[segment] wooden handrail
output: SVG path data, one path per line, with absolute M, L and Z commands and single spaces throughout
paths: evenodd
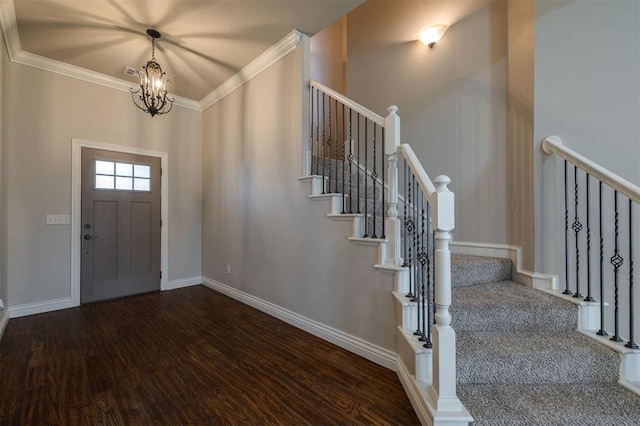
M 354 111 L 366 117 L 370 120 L 384 128 L 385 126 L 385 119 L 381 116 L 359 104 L 336 91 L 316 81 L 312 80 L 310 82 L 310 86 L 316 88 L 337 100 Z
M 626 180 L 587 158 L 567 147 L 563 144 L 561 138 L 557 136 L 550 136 L 545 138 L 542 144 L 543 152 L 549 155 L 555 154 L 594 177 L 605 183 L 615 190 L 637 203 L 640 203 L 640 187 Z

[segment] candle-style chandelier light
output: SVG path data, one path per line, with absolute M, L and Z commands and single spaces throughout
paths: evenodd
M 143 111 L 150 114 L 152 116 L 166 114 L 171 110 L 175 99 L 167 96 L 166 84 L 170 81 L 165 73 L 155 59 L 155 40 L 161 37 L 160 33 L 153 29 L 147 29 L 147 34 L 151 37 L 152 47 L 152 59 L 137 70 L 140 77 L 140 87 L 136 90 L 130 89 L 134 104 Z

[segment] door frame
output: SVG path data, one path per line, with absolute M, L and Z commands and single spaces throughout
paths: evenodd
M 162 276 L 159 287 L 161 291 L 168 289 L 168 233 L 169 229 L 168 212 L 168 152 L 143 149 L 129 146 L 97 142 L 72 138 L 72 174 L 71 215 L 71 306 L 80 306 L 81 250 L 81 178 L 82 174 L 81 161 L 82 148 L 88 148 L 156 157 L 161 158 L 161 224 L 161 257 L 160 261 Z

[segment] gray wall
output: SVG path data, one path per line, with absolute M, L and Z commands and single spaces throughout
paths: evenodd
M 536 270 L 556 273 L 562 269 L 558 262 L 562 236 L 557 231 L 561 216 L 558 203 L 560 194 L 555 190 L 556 162 L 554 158 L 544 156 L 539 149 L 542 139 L 551 134 L 561 136 L 564 144 L 635 184 L 640 186 L 640 57 L 640 3 L 633 1 L 612 0 L 576 1 L 538 1 L 535 10 L 535 110 L 534 149 L 537 174 L 535 184 L 536 210 Z
M 455 240 L 494 243 L 513 243 L 510 220 L 507 157 L 507 22 L 505 1 L 447 2 L 432 1 L 367 2 L 348 14 L 347 53 L 347 95 L 384 116 L 389 105 L 397 104 L 402 122 L 402 141 L 411 144 L 432 179 L 441 174 L 447 174 L 452 180 L 450 187 L 456 194 L 456 219 Z M 438 45 L 432 50 L 415 39 L 421 27 L 443 22 L 452 24 Z
M 201 192 L 201 113 L 176 106 L 170 114 L 153 118 L 135 108 L 128 93 L 11 62 L 9 66 L 10 87 L 7 94 L 12 105 L 8 112 L 7 162 L 8 166 L 7 228 L 8 296 L 12 306 L 70 297 L 70 227 L 62 225 L 45 225 L 46 214 L 71 214 L 71 139 L 76 138 L 169 152 L 169 200 L 164 200 L 169 206 L 169 280 L 200 276 Z
M 508 30 L 507 34 L 508 54 L 508 117 L 507 126 L 508 138 L 506 159 L 507 175 L 509 216 L 511 243 L 523 247 L 523 268 L 534 271 L 534 218 L 533 175 L 534 153 L 533 144 L 534 102 L 534 67 L 535 9 L 534 0 L 508 0 L 507 5 Z
M 352 228 L 348 222 L 333 222 L 326 217 L 329 210 L 328 203 L 308 199 L 310 188 L 296 180 L 300 173 L 301 145 L 301 115 L 303 111 L 303 53 L 301 44 L 297 49 L 205 111 L 203 115 L 203 215 L 202 260 L 204 276 L 385 348 L 393 350 L 395 330 L 391 292 L 393 288 L 392 275 L 379 272 L 372 267 L 377 261 L 377 248 L 354 245 L 347 240 Z M 227 275 L 227 265 L 231 266 L 231 273 Z
M 346 93 L 346 72 L 347 50 L 346 35 L 347 23 L 346 16 L 343 17 L 311 37 L 311 78 L 341 93 Z

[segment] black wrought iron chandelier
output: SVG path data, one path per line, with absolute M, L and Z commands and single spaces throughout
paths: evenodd
M 151 37 L 152 45 L 152 58 L 143 66 L 137 71 L 140 77 L 140 87 L 136 90 L 130 89 L 133 102 L 138 108 L 152 116 L 166 114 L 171 110 L 175 99 L 167 96 L 166 84 L 170 81 L 165 73 L 155 59 L 155 40 L 161 37 L 160 33 L 153 29 L 147 29 L 147 34 Z

